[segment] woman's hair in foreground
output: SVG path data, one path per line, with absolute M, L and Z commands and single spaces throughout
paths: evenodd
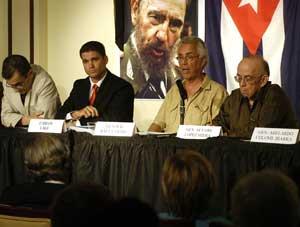
M 170 212 L 174 215 L 178 217 L 193 219 L 199 217 L 202 213 L 208 209 L 210 201 L 216 189 L 216 179 L 214 171 L 210 162 L 202 155 L 198 152 L 186 150 L 178 152 L 166 160 L 163 167 L 161 182 L 162 182 L 162 189 L 165 202 Z
M 44 134 L 38 134 L 31 138 L 25 148 L 24 154 L 25 164 L 26 168 L 30 176 L 31 176 L 37 181 L 53 180 L 57 180 L 65 182 L 68 181 L 70 169 L 69 156 L 70 152 L 67 146 L 60 137 L 54 135 Z

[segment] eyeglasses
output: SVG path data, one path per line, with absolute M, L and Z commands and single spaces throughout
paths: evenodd
M 263 75 L 254 76 L 250 75 L 243 76 L 239 75 L 236 75 L 234 78 L 236 82 L 240 83 L 244 80 L 247 83 L 251 83 L 257 81 L 258 77 L 260 80 Z
M 27 77 L 27 75 L 24 80 L 16 83 L 14 84 L 8 84 L 6 81 L 6 87 L 12 88 L 15 89 L 23 89 L 26 83 Z
M 26 81 L 22 82 L 12 85 L 6 83 L 6 87 L 17 89 L 21 89 L 24 88 L 25 82 Z
M 185 61 L 189 62 L 189 63 L 193 61 L 195 58 L 199 58 L 199 55 L 187 55 L 185 56 L 177 56 L 176 59 L 177 59 L 179 63 L 183 63 Z

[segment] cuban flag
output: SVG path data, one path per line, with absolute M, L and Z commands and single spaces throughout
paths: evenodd
M 198 0 L 198 35 L 205 40 L 207 46 L 209 51 L 209 64 L 207 71 L 212 78 L 226 86 L 229 92 L 238 87 L 234 79 L 239 61 L 245 56 L 249 54 L 257 54 L 261 55 L 268 61 L 270 68 L 270 82 L 281 85 L 290 98 L 299 120 L 300 118 L 300 0 Z

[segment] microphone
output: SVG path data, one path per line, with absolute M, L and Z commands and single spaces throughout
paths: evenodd
M 179 78 L 176 82 L 177 87 L 178 87 L 181 99 L 180 102 L 180 124 L 183 125 L 184 123 L 185 107 L 185 105 L 184 100 L 187 99 L 187 93 L 184 87 L 183 86 L 182 82 Z
M 182 80 L 181 79 L 177 79 L 179 80 L 176 80 L 176 84 L 179 90 L 180 95 L 182 100 L 188 99 L 187 98 L 187 93 L 184 87 L 183 86 Z

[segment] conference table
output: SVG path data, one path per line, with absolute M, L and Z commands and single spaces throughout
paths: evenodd
M 250 172 L 269 168 L 287 171 L 300 166 L 300 144 L 288 145 L 257 143 L 226 137 L 217 137 L 204 140 L 186 140 L 173 137 L 143 136 L 136 135 L 132 137 L 104 137 L 96 136 L 83 132 L 70 131 L 56 136 L 61 137 L 69 147 L 71 152 L 70 157 L 72 166 L 71 183 L 91 181 L 107 185 L 116 198 L 127 196 L 137 197 L 149 203 L 159 212 L 165 211 L 160 185 L 160 175 L 164 161 L 177 151 L 191 149 L 200 152 L 210 160 L 215 170 L 218 181 L 218 192 L 214 199 L 215 205 L 218 209 L 220 214 L 227 215 L 230 209 L 230 191 L 239 178 Z M 28 180 L 24 167 L 23 148 L 35 134 L 22 129 L 0 129 L 0 193 L 7 186 L 22 183 Z

